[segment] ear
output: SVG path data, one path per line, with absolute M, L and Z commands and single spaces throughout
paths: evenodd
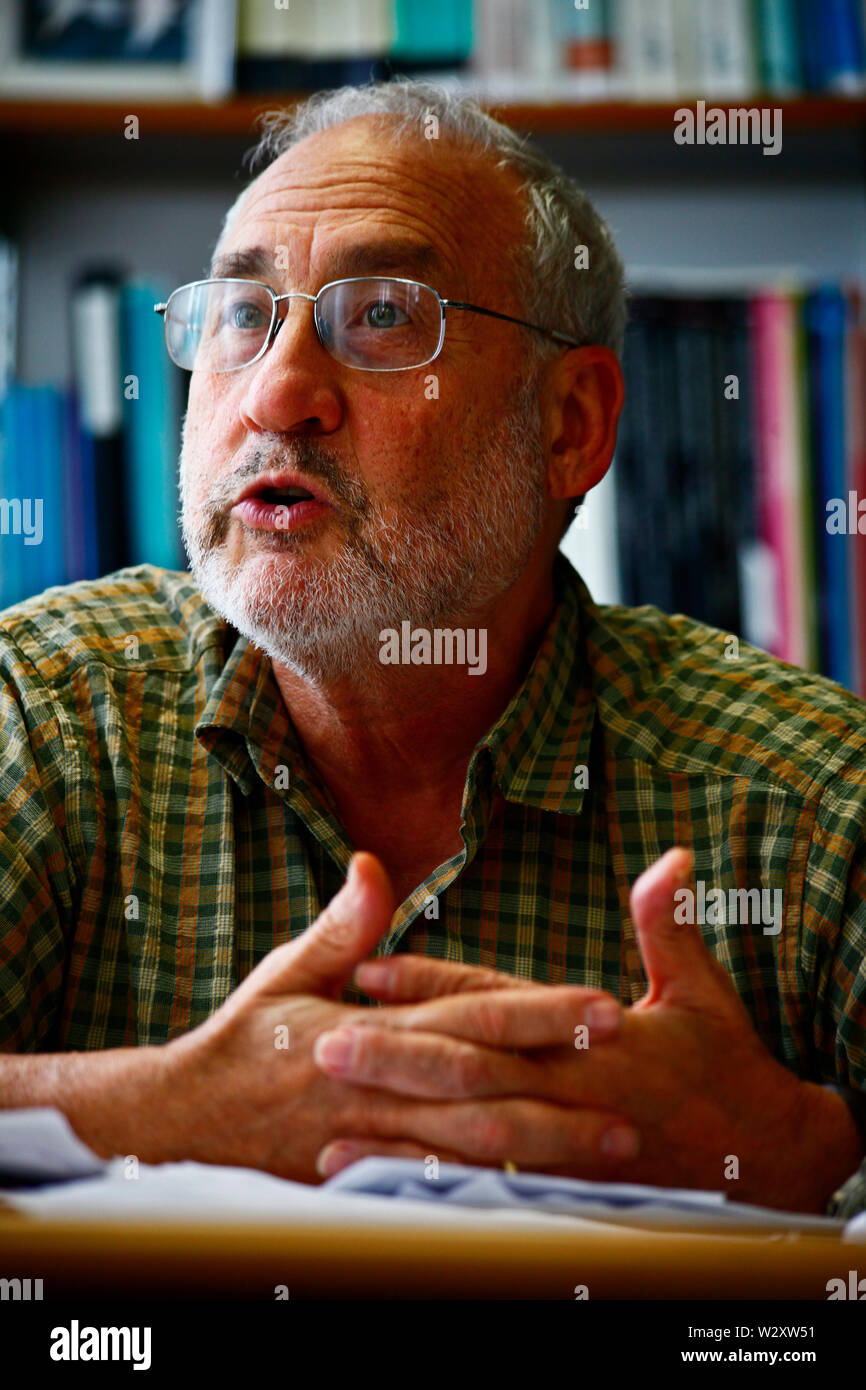
M 618 422 L 624 399 L 625 390 L 619 360 L 611 350 L 598 344 L 570 350 L 550 363 L 542 394 L 550 497 L 566 499 L 579 496 L 597 484 L 605 474 L 613 458 Z

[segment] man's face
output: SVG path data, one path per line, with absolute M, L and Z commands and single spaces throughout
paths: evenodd
M 294 300 L 272 346 L 259 361 L 233 373 L 192 373 L 181 459 L 182 525 L 191 568 L 207 601 L 274 659 L 312 680 L 331 681 L 378 660 L 380 631 L 408 619 L 414 627 L 466 625 L 519 579 L 537 548 L 545 516 L 545 473 L 536 366 L 528 366 L 525 334 L 514 326 L 463 311 L 449 310 L 441 355 L 425 367 L 395 372 L 364 371 L 338 363 L 317 340 L 310 302 Z M 307 138 L 274 162 L 249 189 L 222 245 L 216 274 L 248 276 L 268 283 L 279 294 L 298 289 L 309 293 L 342 276 L 388 273 L 429 283 L 442 295 L 523 316 L 507 253 L 523 235 L 516 180 L 444 140 L 409 139 L 402 143 L 374 133 L 368 118 Z M 273 525 L 255 526 L 235 505 L 260 475 L 291 470 L 328 504 L 305 522 L 287 527 L 284 508 Z M 255 272 L 230 257 L 257 248 L 268 262 Z

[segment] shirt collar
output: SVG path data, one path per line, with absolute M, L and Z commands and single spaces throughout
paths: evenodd
M 588 767 L 595 712 L 590 675 L 581 645 L 582 611 L 595 612 L 586 587 L 561 551 L 554 561 L 555 607 L 528 673 L 502 715 L 474 748 L 466 781 L 473 786 L 481 758 L 489 760 L 493 779 L 506 799 L 556 813 L 577 814 L 582 808 L 587 778 L 578 771 Z M 226 623 L 224 651 L 236 636 L 194 731 L 201 742 L 217 758 L 247 796 L 255 786 L 256 775 L 273 787 L 278 762 L 309 777 L 301 744 L 286 709 L 269 658 Z
M 304 763 L 301 744 L 287 711 L 269 659 L 263 651 L 229 625 L 225 624 L 225 650 L 233 643 L 195 727 L 196 738 L 219 760 L 246 796 L 254 789 L 257 775 L 273 786 L 277 763 L 282 762 L 292 769 Z
M 582 646 L 582 611 L 595 612 L 587 589 L 564 554 L 558 551 L 554 563 L 555 607 L 528 674 L 503 713 L 477 746 L 473 758 L 486 748 L 492 762 L 494 779 L 505 799 L 561 814 L 579 814 L 583 803 L 587 777 L 578 775 L 578 769 L 588 769 L 595 712 L 591 677 Z

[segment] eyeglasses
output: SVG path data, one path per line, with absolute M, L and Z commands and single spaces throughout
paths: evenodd
M 313 303 L 315 328 L 321 345 L 340 363 L 366 371 L 397 371 L 421 367 L 438 357 L 445 338 L 445 308 L 469 311 L 527 327 L 574 348 L 582 345 L 574 338 L 477 305 L 442 298 L 434 288 L 409 279 L 376 276 L 337 280 L 324 285 L 315 296 L 297 291 L 278 296 L 268 285 L 246 279 L 226 278 L 194 281 L 175 290 L 166 302 L 154 305 L 154 311 L 164 316 L 167 351 L 174 362 L 185 370 L 218 373 L 236 371 L 257 361 L 271 346 L 283 322 L 277 307 L 283 302 L 301 298 Z

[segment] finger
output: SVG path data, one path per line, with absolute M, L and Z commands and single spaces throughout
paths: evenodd
M 559 1106 L 525 1097 L 449 1103 L 418 1102 L 396 1106 L 389 1118 L 379 1106 L 375 1129 L 380 1134 L 403 1142 L 414 1140 L 436 1155 L 447 1149 L 462 1156 L 464 1162 L 501 1166 L 509 1160 L 520 1169 L 547 1172 L 557 1169 L 579 1170 L 598 1179 L 633 1181 L 634 1159 L 640 1155 L 640 1134 L 611 1111 Z
M 394 894 L 384 867 L 374 855 L 359 851 L 351 860 L 346 882 L 303 935 L 271 951 L 240 987 L 266 993 L 309 993 L 335 995 L 351 976 L 356 964 L 368 956 L 388 930 L 395 910 Z
M 383 1029 L 359 1027 L 339 1029 L 320 1034 L 313 1047 L 313 1059 L 321 1071 L 334 1078 L 411 1097 L 443 1099 L 536 1093 L 543 1081 L 532 1063 L 518 1055 L 479 1047 L 469 1043 L 432 1034 L 395 1034 Z
M 706 1012 L 711 1010 L 728 1015 L 732 1006 L 739 1015 L 742 1007 L 732 982 L 705 944 L 699 926 L 688 919 L 694 916 L 693 869 L 693 858 L 689 851 L 677 848 L 667 852 L 638 878 L 631 891 L 630 899 L 637 940 L 649 982 L 649 991 L 640 1002 L 643 1007 L 663 1000 Z
M 432 1033 L 409 1032 L 373 1027 L 359 1021 L 358 1025 L 320 1034 L 313 1047 L 313 1058 L 318 1068 L 331 1078 L 370 1091 L 385 1091 L 409 1098 L 453 1100 L 499 1096 L 530 1096 L 563 1104 L 616 1108 L 630 1104 L 632 1084 L 622 1050 L 615 1045 L 598 1049 L 590 1062 L 586 1053 L 564 1048 L 532 1054 L 493 1049 Z
M 489 969 L 413 955 L 401 955 L 365 962 L 355 971 L 355 983 L 370 996 L 391 1002 L 409 1002 L 472 990 L 489 990 L 520 987 L 533 987 L 534 981 Z
M 397 1029 L 423 1031 L 457 1037 L 493 1048 L 535 1048 L 568 1045 L 581 1049 L 614 1036 L 619 1030 L 623 1011 L 617 1000 L 601 991 L 575 986 L 534 986 L 529 989 L 484 991 L 459 995 L 376 1012 L 369 1022 Z
M 438 1163 L 462 1163 L 457 1154 L 441 1153 L 431 1155 L 425 1146 L 412 1142 L 340 1138 L 326 1145 L 319 1153 L 316 1164 L 317 1170 L 322 1177 L 329 1177 L 363 1158 L 371 1156 L 412 1158 L 427 1162 L 433 1157 Z

